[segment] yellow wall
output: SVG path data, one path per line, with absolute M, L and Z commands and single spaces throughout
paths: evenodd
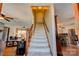
M 40 11 L 36 13 L 36 23 L 43 23 L 43 15 L 44 13 Z

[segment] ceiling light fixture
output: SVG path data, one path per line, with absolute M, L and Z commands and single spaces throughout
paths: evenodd
M 37 9 L 37 7 L 33 6 L 32 8 L 33 10 Z
M 38 9 L 42 9 L 41 5 L 40 7 L 39 5 Z
M 46 6 L 42 8 L 45 10 L 48 10 L 48 7 Z

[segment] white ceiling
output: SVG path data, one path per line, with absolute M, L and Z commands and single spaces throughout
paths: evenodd
M 72 3 L 57 3 L 55 4 L 54 5 L 55 11 L 55 15 L 58 15 L 59 19 L 57 20 L 60 21 L 58 24 L 61 22 L 65 25 L 70 26 L 70 25 L 74 25 L 75 23 L 75 22 L 74 18 L 75 20 L 73 10 Z
M 32 23 L 33 17 L 31 6 L 48 6 L 53 4 L 42 4 L 36 3 L 38 4 L 32 4 L 34 3 L 30 4 L 26 3 L 27 4 L 23 3 L 4 3 L 3 5 L 2 12 L 3 14 L 8 15 L 14 18 L 14 20 L 10 22 L 4 21 L 2 19 L 2 22 L 9 24 L 15 25 L 28 26 L 29 24 L 29 27 Z
M 71 18 L 74 17 L 73 10 L 72 3 L 58 3 L 54 4 L 55 11 L 55 15 L 58 15 L 61 19 L 62 20 L 66 20 Z
M 64 33 L 67 33 L 68 31 L 68 29 L 75 28 L 75 20 L 73 10 L 72 3 L 58 3 L 54 4 L 54 6 L 55 10 L 54 8 L 55 12 L 55 15 L 58 15 L 58 20 L 56 21 L 59 21 L 57 25 L 60 26 L 64 27 L 62 26 L 66 27 L 64 29 Z M 58 30 L 60 29 L 59 27 Z M 61 30 L 62 30 L 62 29 L 61 28 Z
M 31 7 L 29 6 L 26 5 L 28 4 L 14 4 L 10 3 L 12 4 L 6 3 L 8 4 L 3 4 L 3 6 L 2 13 L 6 15 L 8 15 L 14 18 L 14 21 L 8 22 L 5 23 L 11 24 L 10 23 L 14 25 L 23 25 L 21 26 L 31 25 L 32 23 L 33 15 L 32 14 Z

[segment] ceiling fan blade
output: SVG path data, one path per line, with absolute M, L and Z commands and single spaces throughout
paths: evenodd
M 12 19 L 14 18 L 8 17 L 5 18 Z
M 3 17 L 5 17 L 5 15 L 3 14 L 0 15 Z
M 10 20 L 9 19 L 13 20 L 14 18 L 6 16 L 7 15 L 2 14 L 1 15 L 6 21 L 10 22 Z
M 9 22 L 11 21 L 6 18 L 3 18 L 7 21 Z

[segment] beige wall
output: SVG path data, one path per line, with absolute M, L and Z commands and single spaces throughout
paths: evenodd
M 56 45 L 56 37 L 55 33 L 56 29 L 55 30 L 55 25 L 54 12 L 54 8 L 53 3 L 50 7 L 49 5 L 49 8 L 45 15 L 45 20 L 49 30 L 48 35 L 49 38 L 51 51 L 54 56 L 58 55 L 57 54 Z

